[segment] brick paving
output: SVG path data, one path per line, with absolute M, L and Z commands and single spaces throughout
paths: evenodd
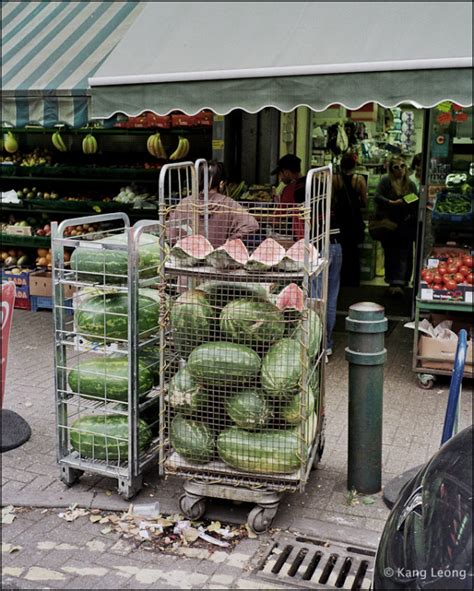
M 106 510 L 126 510 L 130 504 L 116 494 L 116 481 L 96 475 L 85 475 L 70 489 L 59 481 L 55 447 L 55 409 L 53 389 L 53 338 L 51 312 L 28 312 L 16 310 L 13 321 L 4 407 L 17 411 L 29 422 L 33 433 L 31 439 L 21 447 L 2 454 L 2 505 L 24 506 L 11 525 L 2 526 L 2 588 L 55 588 L 68 589 L 121 588 L 125 589 L 198 588 L 269 588 L 269 584 L 252 577 L 251 571 L 262 551 L 271 540 L 271 533 L 254 540 L 245 538 L 232 552 L 191 552 L 187 555 L 176 556 L 136 549 L 113 533 L 102 534 L 99 527 L 84 516 L 69 524 L 58 517 L 59 509 L 76 502 L 81 506 Z M 335 353 L 328 364 L 326 407 L 327 423 L 325 452 L 319 469 L 312 473 L 305 492 L 287 495 L 282 501 L 273 527 L 320 538 L 348 541 L 368 546 L 375 546 L 388 514 L 380 493 L 372 496 L 373 504 L 349 504 L 346 486 L 347 460 L 347 364 L 344 358 L 345 334 L 335 333 Z M 383 484 L 404 471 L 426 461 L 439 446 L 449 384 L 448 379 L 441 378 L 433 390 L 420 390 L 411 369 L 412 332 L 399 323 L 387 339 L 388 358 L 385 368 L 383 438 Z M 159 479 L 152 468 L 144 476 L 145 485 L 133 502 L 140 503 L 158 499 L 163 513 L 177 513 L 181 482 L 175 478 Z M 209 502 L 207 517 L 225 522 L 244 522 L 248 508 Z M 470 395 L 463 395 L 460 428 L 471 424 L 472 404 Z M 11 554 L 3 548 L 6 543 L 22 547 Z M 274 588 L 281 588 L 276 581 Z

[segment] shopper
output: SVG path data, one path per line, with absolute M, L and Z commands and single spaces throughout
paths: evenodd
M 393 156 L 388 164 L 388 173 L 383 176 L 376 190 L 375 200 L 377 208 L 377 215 L 381 218 L 386 218 L 394 223 L 394 229 L 386 230 L 381 241 L 384 252 L 385 266 L 385 280 L 389 285 L 389 295 L 404 295 L 403 287 L 407 286 L 411 278 L 413 267 L 413 248 L 416 232 L 417 207 L 418 201 L 407 203 L 403 198 L 409 194 L 417 192 L 416 185 L 409 179 L 407 165 L 401 156 Z
M 305 188 L 306 178 L 301 172 L 301 159 L 293 154 L 287 154 L 278 160 L 276 168 L 270 174 L 278 176 L 278 180 L 285 185 L 285 186 L 278 199 L 278 203 L 282 205 L 277 217 L 271 220 L 275 230 L 284 234 L 290 234 L 296 240 L 301 240 L 304 236 L 304 223 L 300 215 L 295 215 L 292 220 L 284 215 L 284 209 L 305 201 Z
M 254 247 L 264 239 L 259 232 L 259 224 L 255 217 L 248 212 L 241 205 L 231 198 L 219 192 L 219 187 L 224 187 L 226 178 L 223 163 L 211 161 L 208 167 L 209 180 L 208 225 L 208 239 L 215 248 L 224 244 L 226 240 L 239 238 L 250 247 Z M 191 233 L 193 215 L 196 206 L 191 196 L 183 199 L 170 214 L 168 225 L 168 239 L 171 244 Z M 197 234 L 204 235 L 204 217 L 203 192 L 204 182 L 203 171 L 201 167 L 201 177 L 199 181 L 198 226 Z
M 365 226 L 361 209 L 367 207 L 367 186 L 364 176 L 355 173 L 357 162 L 357 155 L 348 152 L 342 156 L 339 167 L 339 172 L 333 176 L 333 184 L 332 199 L 337 210 L 336 214 L 339 224 L 343 258 L 341 274 L 341 285 L 358 287 L 360 283 L 360 251 L 359 246 L 364 242 Z

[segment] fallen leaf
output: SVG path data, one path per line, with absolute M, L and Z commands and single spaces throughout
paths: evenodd
M 104 528 L 100 530 L 100 534 L 101 533 L 105 535 L 111 532 L 113 528 L 109 526 L 109 527 Z
M 6 543 L 2 542 L 1 547 L 1 552 L 4 553 L 13 553 L 21 550 L 23 546 L 16 546 L 9 543 Z
M 110 520 L 110 518 L 106 516 L 107 517 L 101 517 L 99 521 L 100 524 L 108 523 Z
M 218 521 L 214 521 L 207 527 L 207 531 L 210 532 L 215 532 L 221 529 L 221 523 Z
M 197 540 L 199 536 L 199 531 L 192 527 L 188 527 L 182 531 L 182 535 L 186 541 L 186 542 L 191 543 L 192 543 Z
M 245 527 L 247 531 L 248 538 L 253 539 L 257 539 L 258 536 L 251 530 L 248 524 L 245 524 Z
M 89 519 L 92 523 L 100 522 L 102 519 L 101 515 L 91 515 L 90 514 Z
M 4 524 L 11 524 L 16 517 L 17 516 L 13 513 L 14 509 L 15 508 L 11 505 L 10 505 L 3 508 L 2 507 L 2 512 L 1 523 Z
M 156 524 L 164 528 L 174 525 L 174 522 L 169 519 L 165 518 L 159 518 L 155 520 Z
M 362 498 L 362 503 L 365 505 L 370 505 L 375 503 L 375 501 L 372 497 L 368 496 L 366 496 Z

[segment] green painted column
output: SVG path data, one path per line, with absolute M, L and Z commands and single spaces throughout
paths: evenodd
M 366 494 L 376 493 L 381 490 L 382 454 L 383 381 L 383 369 L 386 358 L 386 350 L 384 346 L 384 340 L 387 324 L 383 306 L 370 302 L 360 302 L 349 307 L 349 315 L 346 319 L 346 329 L 348 333 L 348 346 L 346 350 L 346 358 L 349 363 L 349 427 L 348 450 L 348 470 L 347 489 Z

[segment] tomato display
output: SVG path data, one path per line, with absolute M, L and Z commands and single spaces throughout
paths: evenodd
M 473 268 L 473 257 L 468 255 L 462 257 L 462 261 L 463 265 L 471 269 Z
M 474 277 L 473 273 L 469 273 L 466 277 L 465 279 L 466 281 L 469 285 L 473 285 L 474 279 Z
M 464 277 L 468 275 L 470 272 L 470 270 L 467 266 L 463 265 L 459 268 L 458 272 L 464 276 Z

